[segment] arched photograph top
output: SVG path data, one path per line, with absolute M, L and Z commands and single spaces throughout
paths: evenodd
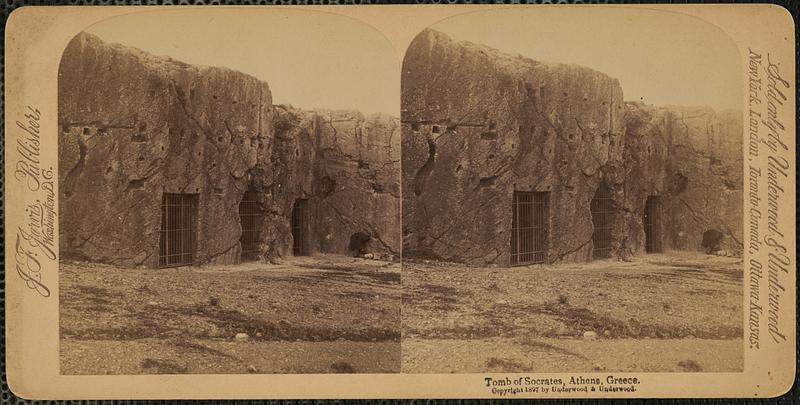
M 403 308 L 404 372 L 491 372 L 704 371 L 727 372 L 743 370 L 743 182 L 741 57 L 735 43 L 718 27 L 685 14 L 629 8 L 535 8 L 477 11 L 445 19 L 424 30 L 411 42 L 403 62 L 401 85 L 404 287 L 410 297 Z
M 250 10 L 195 9 L 138 12 L 104 20 L 76 35 L 64 50 L 59 69 L 58 100 L 61 373 L 75 374 L 387 373 L 399 371 L 400 201 L 399 70 L 393 46 L 376 29 L 348 17 L 307 10 Z M 116 358 L 115 362 L 98 362 L 96 358 Z

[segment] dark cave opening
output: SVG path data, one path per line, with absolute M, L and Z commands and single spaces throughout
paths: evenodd
M 368 253 L 368 249 L 371 236 L 365 233 L 361 232 L 356 232 L 350 236 L 348 248 L 349 252 L 354 256 L 360 256 Z

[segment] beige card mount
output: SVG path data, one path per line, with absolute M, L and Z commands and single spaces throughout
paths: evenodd
M 277 398 L 452 398 L 769 397 L 787 393 L 795 378 L 795 44 L 792 17 L 773 5 L 539 6 L 394 6 L 196 7 L 25 7 L 12 12 L 6 28 L 6 285 L 7 375 L 14 394 L 34 399 Z

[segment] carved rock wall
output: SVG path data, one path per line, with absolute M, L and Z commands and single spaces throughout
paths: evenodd
M 729 110 L 717 112 L 705 107 L 656 107 L 628 102 L 626 115 L 625 178 L 621 178 L 627 198 L 621 203 L 630 225 L 629 239 L 626 243 L 632 252 L 642 251 L 644 242 L 640 213 L 645 209 L 641 196 L 654 195 L 662 196 L 662 244 L 665 250 L 703 250 L 703 235 L 708 231 L 716 231 L 723 235 L 719 248 L 730 254 L 740 254 L 742 249 L 743 215 L 742 117 L 740 112 Z
M 62 257 L 111 263 L 124 266 L 158 267 L 162 193 L 196 194 L 198 220 L 194 257 L 196 263 L 235 263 L 239 261 L 241 228 L 238 207 L 246 189 L 258 191 L 266 219 L 260 233 L 261 257 L 267 260 L 292 254 L 291 211 L 296 198 L 309 198 L 310 252 L 346 253 L 351 229 L 368 229 L 375 240 L 389 241 L 369 245 L 377 252 L 399 252 L 399 237 L 393 242 L 390 230 L 399 230 L 399 201 L 396 194 L 372 192 L 372 184 L 393 191 L 400 179 L 369 173 L 357 181 L 348 156 L 328 156 L 324 148 L 337 146 L 375 166 L 397 160 L 396 118 L 382 116 L 364 117 L 356 112 L 305 112 L 273 104 L 269 86 L 256 78 L 224 68 L 193 66 L 166 58 L 156 57 L 133 48 L 108 44 L 85 32 L 73 39 L 63 54 L 59 74 L 59 165 L 60 245 Z M 320 176 L 342 165 L 349 167 L 337 185 L 350 199 L 346 209 L 319 197 Z M 334 127 L 342 133 L 332 141 L 327 140 Z M 336 217 L 336 210 L 332 207 L 358 220 Z M 326 225 L 317 228 L 318 218 L 327 218 Z M 331 116 L 343 121 L 330 125 Z
M 290 215 L 295 199 L 302 198 L 308 201 L 311 229 L 308 247 L 312 252 L 343 253 L 351 254 L 350 237 L 358 232 L 369 236 L 368 251 L 384 258 L 399 258 L 401 247 L 400 227 L 399 122 L 397 118 L 382 114 L 364 115 L 358 111 L 304 111 L 280 104 L 276 108 L 275 128 L 276 140 L 272 163 L 274 174 L 270 177 L 260 173 L 269 171 L 267 167 L 257 167 L 258 173 L 255 177 L 259 185 L 265 205 L 274 204 L 268 211 L 272 213 L 274 222 Z M 276 252 L 284 256 L 291 252 L 291 238 L 275 245 Z M 274 232 L 276 237 L 292 233 L 287 229 Z M 265 243 L 273 240 L 267 237 Z
M 519 57 L 505 55 L 490 48 L 453 40 L 438 32 L 427 30 L 418 36 L 411 45 L 404 60 L 402 83 L 403 154 L 405 255 L 416 255 L 477 264 L 509 264 L 510 256 L 513 191 L 550 192 L 549 254 L 551 258 L 584 258 L 591 249 L 591 215 L 573 215 L 589 211 L 589 200 L 602 179 L 602 170 L 609 162 L 621 160 L 624 108 L 621 89 L 617 81 L 601 73 L 577 66 L 543 64 Z
M 339 252 L 349 250 L 350 237 L 357 232 L 370 237 L 368 250 L 399 258 L 401 249 L 400 220 L 400 128 L 399 119 L 383 114 L 364 115 L 357 111 L 315 111 L 319 126 L 319 168 L 316 177 L 318 185 L 313 203 L 317 210 L 315 247 L 324 252 Z
M 577 66 L 540 63 L 522 57 L 506 55 L 488 47 L 453 40 L 438 31 L 426 30 L 411 43 L 403 63 L 401 116 L 402 126 L 403 224 L 404 256 L 483 264 L 511 264 L 512 195 L 514 191 L 549 192 L 547 261 L 583 261 L 591 258 L 593 226 L 590 203 L 602 182 L 610 188 L 615 212 L 611 237 L 611 256 L 623 257 L 643 251 L 643 208 L 648 195 L 662 195 L 663 215 L 690 215 L 699 223 L 683 230 L 665 226 L 663 248 L 696 249 L 697 228 L 730 226 L 730 235 L 741 235 L 741 198 L 733 201 L 724 213 L 714 212 L 718 208 L 706 205 L 713 192 L 708 185 L 737 184 L 737 162 L 729 160 L 737 148 L 741 123 L 734 114 L 716 116 L 713 111 L 672 108 L 666 112 L 624 103 L 622 90 L 617 80 L 590 69 Z M 694 186 L 679 198 L 671 199 L 667 189 L 669 177 L 687 164 L 684 154 L 698 152 L 682 172 Z M 709 178 L 702 160 L 719 150 L 719 159 L 728 169 L 725 175 Z M 682 118 L 690 128 L 679 132 L 674 122 Z M 639 128 L 627 122 L 638 114 Z M 690 204 L 680 209 L 678 202 Z

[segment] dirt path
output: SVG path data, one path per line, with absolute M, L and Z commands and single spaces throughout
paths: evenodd
M 502 268 L 471 268 L 459 265 L 428 262 L 403 264 L 403 373 L 515 371 L 737 371 L 743 368 L 742 311 L 742 265 L 740 259 L 686 253 L 648 255 L 634 262 L 604 261 L 569 265 Z
M 62 263 L 60 285 L 61 366 L 63 374 L 236 373 L 257 372 L 261 373 L 388 372 L 398 371 L 400 366 L 400 273 L 399 264 L 337 256 L 318 256 L 287 261 L 279 266 L 252 263 L 234 266 L 162 269 L 126 269 L 87 263 Z M 113 365 L 103 364 L 107 358 L 119 359 Z

